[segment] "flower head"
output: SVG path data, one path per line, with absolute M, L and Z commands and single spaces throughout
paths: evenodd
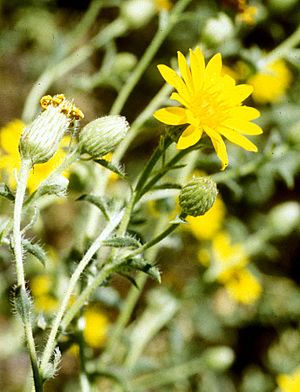
M 49 161 L 56 152 L 62 139 L 69 127 L 75 120 L 79 120 L 84 117 L 83 113 L 70 101 L 62 94 L 58 94 L 53 97 L 49 95 L 43 97 L 40 101 L 41 106 L 45 110 L 28 125 L 24 129 L 20 138 L 19 147 L 20 154 L 22 159 L 30 160 L 32 165 Z
M 289 375 L 287 374 L 280 374 L 277 378 L 277 382 L 281 392 L 298 392 L 300 389 L 300 370 L 299 368 Z
M 15 178 L 13 174 L 14 169 L 20 167 L 20 157 L 18 149 L 18 146 L 22 131 L 25 125 L 21 120 L 13 120 L 0 130 L 0 144 L 1 152 L 0 169 L 1 173 L 0 177 L 8 181 L 8 183 L 11 187 L 15 187 Z M 27 186 L 30 192 L 34 191 L 37 187 L 62 161 L 65 156 L 65 152 L 61 147 L 48 162 L 42 164 L 38 164 L 31 170 Z M 69 144 L 68 138 L 62 140 L 62 147 Z
M 257 102 L 263 104 L 270 102 L 275 102 L 279 100 L 283 97 L 291 83 L 292 79 L 292 75 L 286 64 L 283 60 L 280 59 L 276 61 L 269 64 L 263 69 L 248 80 L 248 83 L 252 85 L 254 89 L 253 95 L 253 99 Z
M 236 85 L 232 77 L 222 74 L 222 60 L 220 54 L 216 54 L 206 65 L 200 48 L 190 50 L 190 68 L 182 53 L 178 51 L 178 61 L 181 77 L 173 70 L 165 65 L 159 65 L 158 69 L 166 81 L 178 91 L 173 93 L 170 98 L 180 103 L 184 107 L 166 107 L 155 112 L 154 117 L 165 124 L 174 125 L 189 124 L 180 137 L 177 143 L 177 149 L 185 149 L 196 144 L 204 132 L 209 136 L 218 156 L 222 163 L 222 170 L 228 165 L 228 158 L 225 144 L 221 136 L 249 151 L 257 151 L 257 147 L 243 135 L 257 135 L 262 133 L 262 129 L 256 124 L 250 121 L 260 116 L 259 110 L 241 104 L 252 92 L 254 87 L 246 84 Z

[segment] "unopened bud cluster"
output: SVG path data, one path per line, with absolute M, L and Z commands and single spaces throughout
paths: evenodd
M 79 135 L 79 148 L 82 153 L 86 153 L 95 158 L 100 158 L 108 153 L 113 151 L 116 147 L 125 137 L 129 128 L 129 125 L 125 117 L 117 115 L 111 115 L 109 116 L 101 117 L 87 124 L 82 130 Z
M 204 214 L 211 208 L 214 203 L 217 196 L 218 192 L 215 182 L 209 177 L 195 177 L 184 186 L 181 191 L 179 195 L 179 204 L 182 210 L 183 214 L 192 216 L 196 217 Z

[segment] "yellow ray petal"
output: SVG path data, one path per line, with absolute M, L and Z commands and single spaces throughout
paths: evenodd
M 177 93 L 175 92 L 173 92 L 170 97 L 171 100 L 175 100 L 183 105 L 183 106 L 188 107 L 189 107 L 189 105 L 188 101 L 187 101 L 181 96 Z
M 221 161 L 222 165 L 221 170 L 224 170 L 228 165 L 228 157 L 227 153 L 226 146 L 222 138 L 217 132 L 210 128 L 207 127 L 206 126 L 204 130 L 210 138 L 218 157 Z
M 253 87 L 247 84 L 243 84 L 235 86 L 231 93 L 232 97 L 232 102 L 238 104 L 240 103 L 248 97 L 253 91 Z
M 208 81 L 217 77 L 220 75 L 222 68 L 222 61 L 221 54 L 219 53 L 215 54 L 208 63 L 205 70 L 205 79 Z
M 242 119 L 240 120 L 250 121 L 259 117 L 260 116 L 260 112 L 256 109 L 251 107 L 245 106 L 239 106 L 231 109 L 228 114 L 229 114 L 230 117 L 235 118 Z
M 160 109 L 155 112 L 154 112 L 153 116 L 158 120 L 166 124 L 171 125 L 181 125 L 186 123 L 187 121 L 186 114 L 186 110 L 182 108 L 178 107 L 165 107 L 167 108 Z
M 254 123 L 243 120 L 245 119 L 234 118 L 230 118 L 223 121 L 222 125 L 226 127 L 231 128 L 243 134 L 250 135 L 258 135 L 262 133 L 263 133 L 261 127 Z
M 185 81 L 187 88 L 191 91 L 193 90 L 193 86 L 191 73 L 184 56 L 180 51 L 177 52 L 178 56 L 178 61 L 179 69 L 184 81 Z
M 159 72 L 160 72 L 165 81 L 176 89 L 180 95 L 181 95 L 186 99 L 188 99 L 189 95 L 186 87 L 183 81 L 175 71 L 169 67 L 165 65 L 158 65 Z
M 256 146 L 249 140 L 245 137 L 232 129 L 220 127 L 219 126 L 218 131 L 230 141 L 233 143 L 238 145 L 248 151 L 257 152 L 258 150 Z
M 196 144 L 200 139 L 202 135 L 202 130 L 192 125 L 189 125 L 182 134 L 179 139 L 177 143 L 177 149 L 185 149 Z
M 204 77 L 205 65 L 205 63 L 203 55 L 200 49 L 196 48 L 193 52 L 191 48 L 190 51 L 190 56 L 191 70 L 194 87 L 196 89 L 197 89 L 201 88 Z

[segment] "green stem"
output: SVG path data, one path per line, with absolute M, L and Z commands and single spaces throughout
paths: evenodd
M 123 212 L 121 212 L 113 217 L 105 228 L 92 244 L 82 259 L 79 263 L 71 277 L 70 281 L 65 294 L 53 323 L 47 342 L 42 358 L 41 365 L 41 371 L 44 371 L 52 355 L 53 351 L 55 347 L 57 334 L 62 321 L 64 315 L 68 306 L 71 296 L 78 281 L 82 273 L 87 266 L 90 261 L 95 253 L 100 249 L 102 242 L 109 237 L 112 232 L 120 222 Z
M 24 272 L 23 259 L 22 237 L 21 230 L 21 221 L 22 209 L 26 188 L 28 178 L 32 165 L 30 160 L 22 160 L 21 167 L 18 176 L 18 181 L 15 200 L 14 211 L 13 234 L 13 246 L 15 258 L 17 277 L 17 284 L 22 288 L 20 289 L 26 291 L 25 276 Z M 38 392 L 42 391 L 42 384 L 38 366 L 38 362 L 32 328 L 29 318 L 25 317 L 24 322 L 24 327 L 25 337 L 29 353 L 33 375 L 35 391 Z M 22 294 L 19 299 L 24 302 Z M 22 307 L 25 308 L 26 304 L 22 302 Z
M 284 58 L 292 48 L 296 47 L 300 42 L 300 25 L 291 36 L 284 41 L 278 46 L 268 54 L 260 61 L 260 65 L 263 67 L 270 63 L 271 63 L 277 60 L 277 59 Z
M 170 145 L 173 141 L 169 138 L 165 138 L 164 143 L 164 148 L 160 145 L 156 148 L 148 162 L 145 167 L 135 187 L 135 195 L 134 202 L 137 202 L 140 198 L 143 193 L 144 195 L 143 189 L 145 182 L 148 180 L 149 176 L 153 169 L 155 165 L 162 155 Z
M 160 171 L 149 180 L 141 190 L 138 195 L 137 201 L 155 185 L 170 169 L 173 166 L 193 149 L 193 147 L 191 147 L 191 148 L 179 151 Z
M 41 182 L 37 190 L 30 195 L 24 204 L 24 207 L 28 208 L 32 203 L 34 201 L 40 196 L 40 191 L 42 187 L 53 180 L 60 175 L 76 161 L 79 159 L 80 155 L 77 149 L 74 149 L 73 151 L 66 156 L 64 160 L 46 179 Z
M 174 26 L 178 21 L 179 17 L 191 0 L 179 0 L 172 10 L 167 21 L 166 27 L 163 22 L 166 21 L 162 19 L 165 15 L 161 14 L 160 17 L 161 17 L 158 30 L 156 34 L 150 44 L 146 50 L 137 66 L 123 87 L 113 105 L 111 109 L 110 114 L 119 114 L 126 103 L 127 99 L 142 75 L 153 58 L 167 36 Z
M 62 318 L 61 326 L 62 330 L 66 330 L 66 329 L 70 323 L 86 303 L 88 300 L 91 293 L 107 279 L 114 270 L 114 264 L 105 264 L 101 270 L 92 282 L 92 283 L 85 288 L 80 295 L 72 305 L 67 311 L 63 319 Z
M 175 366 L 171 368 L 158 371 L 151 373 L 152 374 L 142 376 L 131 383 L 132 387 L 134 391 L 138 392 L 140 391 L 151 390 L 154 388 L 162 387 L 163 385 L 172 384 L 176 383 L 177 381 L 184 380 L 193 375 L 199 373 L 199 371 L 203 370 L 203 360 L 201 357 L 189 361 L 185 363 Z
M 128 294 L 125 301 L 120 313 L 114 325 L 112 332 L 109 337 L 105 350 L 101 359 L 101 364 L 105 363 L 107 360 L 111 359 L 112 355 L 115 351 L 119 343 L 119 341 L 122 331 L 125 327 L 129 321 L 133 311 L 146 283 L 148 277 L 145 273 L 140 271 L 137 275 L 136 281 L 137 287 L 133 285 L 131 286 Z M 156 225 L 155 233 L 160 232 L 165 223 L 166 217 L 164 216 L 160 219 L 159 219 Z M 155 259 L 158 249 L 153 249 L 147 253 L 145 258 L 151 262 Z
M 87 34 L 89 30 L 93 25 L 96 20 L 98 15 L 100 11 L 103 6 L 103 0 L 94 0 L 90 3 L 89 7 L 80 21 L 72 32 L 71 36 L 68 43 L 68 52 L 72 51 L 73 48 L 77 46 L 78 40 L 79 40 Z
M 150 248 L 160 242 L 175 230 L 181 223 L 177 222 L 175 223 L 171 223 L 164 231 L 154 238 L 145 244 L 128 255 L 126 256 L 125 260 L 128 260 L 132 258 Z
M 107 26 L 101 31 L 86 45 L 82 47 L 52 67 L 45 70 L 43 74 L 39 78 L 28 95 L 25 104 L 22 116 L 24 122 L 28 123 L 33 117 L 36 111 L 40 99 L 54 81 L 66 74 L 89 58 L 96 50 L 104 46 L 110 41 L 123 34 L 128 29 L 126 24 L 122 19 L 117 19 Z

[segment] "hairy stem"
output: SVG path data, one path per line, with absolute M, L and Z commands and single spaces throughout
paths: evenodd
M 56 338 L 64 315 L 68 306 L 71 296 L 78 281 L 82 273 L 88 264 L 95 253 L 100 249 L 102 242 L 109 237 L 109 236 L 119 223 L 123 215 L 123 211 L 113 217 L 105 228 L 92 244 L 80 262 L 72 275 L 70 279 L 69 284 L 56 316 L 53 323 L 48 339 L 43 355 L 41 363 L 41 371 L 43 371 L 47 365 L 52 355 L 56 342 Z M 63 330 L 64 328 L 63 324 L 62 322 Z
M 21 224 L 22 208 L 25 194 L 28 177 L 32 166 L 30 160 L 22 160 L 21 167 L 18 176 L 18 181 L 15 200 L 14 211 L 13 234 L 13 245 L 17 277 L 17 283 L 23 292 L 26 292 L 26 287 L 23 260 L 23 252 L 22 243 Z M 37 355 L 33 335 L 31 323 L 29 317 L 25 317 L 24 321 L 24 329 L 26 342 L 29 352 L 34 382 L 35 391 L 37 392 L 42 391 L 42 384 L 39 372 Z M 22 306 L 25 310 L 26 306 L 22 294 L 19 298 L 22 302 Z

